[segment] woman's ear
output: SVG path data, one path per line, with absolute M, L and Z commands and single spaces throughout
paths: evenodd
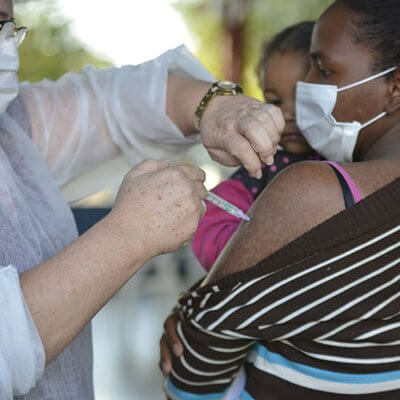
M 400 68 L 397 68 L 394 72 L 391 84 L 392 86 L 390 90 L 389 97 L 388 95 L 389 99 L 387 106 L 386 105 L 385 110 L 388 114 L 392 114 L 400 109 Z

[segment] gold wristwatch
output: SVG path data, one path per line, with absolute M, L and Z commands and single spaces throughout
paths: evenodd
M 230 96 L 244 93 L 242 87 L 238 84 L 231 81 L 223 80 L 213 83 L 199 104 L 195 112 L 195 119 L 194 123 L 197 130 L 200 130 L 200 122 L 203 115 L 206 107 L 210 100 L 216 96 Z

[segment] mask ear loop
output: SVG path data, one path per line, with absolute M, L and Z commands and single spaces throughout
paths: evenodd
M 397 67 L 392 67 L 372 76 L 364 79 L 358 82 L 348 85 L 345 86 L 337 90 L 340 92 L 369 82 L 375 79 L 377 79 L 388 74 L 393 71 L 397 69 Z M 365 128 L 374 123 L 382 118 L 387 115 L 387 111 L 383 111 L 383 112 L 379 114 L 375 117 L 363 124 L 361 126 L 360 130 Z
M 377 79 L 397 69 L 397 65 L 396 67 L 392 67 L 379 73 L 364 79 L 355 83 L 347 85 L 342 87 L 337 90 L 339 92 L 356 87 L 369 82 L 373 80 Z
M 387 115 L 387 112 L 384 111 L 369 121 L 364 124 L 362 124 L 360 130 L 365 128 L 374 123 L 378 120 L 382 118 Z

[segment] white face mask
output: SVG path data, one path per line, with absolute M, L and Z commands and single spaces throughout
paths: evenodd
M 9 105 L 18 95 L 19 85 L 17 73 L 19 68 L 19 61 L 18 46 L 22 40 L 21 39 L 22 31 L 16 31 L 14 22 L 7 22 L 2 28 L 0 32 L 0 116 L 3 114 Z
M 323 156 L 328 160 L 340 162 L 349 162 L 353 160 L 353 154 L 360 131 L 362 129 L 370 125 L 385 116 L 387 112 L 382 112 L 374 118 L 363 124 L 357 121 L 350 122 L 337 122 L 332 113 L 335 107 L 337 100 L 337 93 L 366 83 L 383 76 L 395 70 L 398 67 L 394 67 L 355 83 L 339 88 L 334 85 L 317 84 L 302 82 L 297 82 L 296 97 L 296 122 L 300 130 L 313 149 Z

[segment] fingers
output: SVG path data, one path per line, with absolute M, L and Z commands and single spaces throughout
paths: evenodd
M 269 115 L 273 120 L 277 129 L 279 136 L 277 139 L 277 143 L 279 143 L 280 137 L 280 136 L 284 130 L 286 123 L 282 112 L 280 108 L 276 106 L 269 104 L 262 104 L 262 109 L 267 110 Z
M 268 165 L 272 165 L 274 161 L 274 155 L 282 133 L 285 126 L 285 122 L 281 111 L 277 106 L 263 104 L 253 100 L 253 103 L 249 103 L 242 109 L 242 113 L 238 117 L 236 125 L 237 132 L 245 137 L 248 141 L 260 160 L 264 162 Z M 242 145 L 241 153 L 235 155 L 252 175 L 258 178 L 262 175 L 261 167 L 257 169 L 257 164 L 255 160 L 254 155 L 249 149 Z M 247 163 L 245 164 L 245 158 Z
M 201 182 L 195 181 L 194 184 L 196 192 L 196 193 L 199 197 L 201 201 L 205 200 L 205 199 L 207 195 L 207 190 L 203 184 Z
M 149 173 L 153 173 L 159 171 L 168 167 L 169 166 L 169 162 L 168 161 L 156 160 L 146 160 L 139 164 L 133 169 L 132 169 L 130 173 L 131 177 L 136 177 Z
M 224 165 L 229 167 L 233 167 L 238 166 L 241 164 L 239 160 L 224 150 L 218 149 L 209 148 L 208 151 L 209 154 L 211 159 Z
M 179 171 L 180 174 L 184 174 L 185 178 L 190 180 L 192 185 L 193 185 L 195 194 L 199 197 L 200 200 L 204 200 L 207 195 L 207 190 L 203 184 L 205 180 L 206 176 L 204 171 L 197 167 L 189 165 L 177 165 L 179 166 L 172 167 L 175 171 Z
M 205 201 L 201 201 L 201 208 L 200 217 L 202 217 L 206 214 L 207 210 L 207 207 Z
M 169 375 L 172 369 L 172 352 L 175 356 L 180 357 L 183 352 L 183 347 L 177 332 L 178 314 L 175 312 L 167 318 L 164 324 L 164 334 L 161 339 L 160 344 L 160 367 L 163 372 L 165 376 Z
M 281 110 L 276 106 L 265 104 L 255 102 L 252 106 L 249 106 L 242 111 L 242 115 L 237 122 L 237 131 L 246 137 L 252 145 L 262 161 L 269 165 L 273 165 L 273 157 L 275 153 L 276 147 L 279 143 L 281 134 L 284 128 L 285 124 Z
M 171 373 L 172 367 L 172 356 L 170 350 L 170 349 L 166 340 L 165 335 L 162 336 L 160 343 L 160 368 L 164 376 L 166 377 Z
M 186 165 L 179 165 L 171 168 L 174 168 L 184 173 L 190 180 L 195 181 L 204 182 L 206 178 L 206 174 L 205 173 L 202 169 L 192 165 L 188 165 L 184 164 Z
M 284 129 L 285 123 L 281 110 L 276 106 L 262 103 L 252 98 L 243 95 L 239 96 L 227 96 L 213 100 L 203 117 L 202 129 L 201 133 L 204 145 L 209 151 L 211 158 L 227 166 L 235 166 L 238 159 L 252 176 L 258 177 L 262 176 L 262 163 L 272 165 L 274 155 L 282 133 Z
M 165 337 L 169 346 L 177 357 L 183 354 L 183 347 L 180 339 L 177 332 L 178 316 L 176 312 L 168 317 L 164 324 Z
M 236 133 L 238 132 L 233 132 L 228 139 L 225 145 L 228 152 L 238 159 L 249 172 L 253 176 L 260 179 L 262 175 L 262 164 L 260 159 L 257 153 L 249 141 L 241 134 Z
M 264 129 L 273 145 L 274 150 L 279 143 L 281 134 L 285 126 L 285 122 L 281 110 L 277 107 L 266 104 L 262 104 L 259 109 L 253 109 L 252 116 L 255 118 L 263 125 Z
M 195 209 L 201 217 L 205 215 L 206 209 L 204 201 L 206 197 L 208 192 L 204 184 L 206 176 L 204 171 L 197 167 L 190 165 L 180 165 L 171 167 L 166 170 L 169 175 L 169 178 L 183 183 L 187 190 L 186 195 L 192 198 L 194 202 Z
M 267 132 L 271 132 L 276 130 L 274 122 L 270 118 L 266 118 L 264 113 L 260 111 L 253 111 L 252 115 L 244 116 L 238 121 L 236 130 L 246 138 L 258 155 L 260 159 L 269 165 L 273 164 L 273 159 L 274 145 L 270 137 Z M 257 112 L 259 118 L 255 117 Z
M 183 351 L 183 346 L 177 332 L 178 315 L 177 317 L 176 311 L 168 317 L 164 324 L 164 337 L 167 344 L 170 352 L 173 352 L 174 355 L 178 357 L 182 355 Z
M 205 180 L 205 172 L 199 168 L 193 166 L 187 165 L 181 165 L 174 168 L 184 173 L 187 178 L 191 180 L 194 188 L 194 192 L 199 199 L 198 208 L 199 206 L 199 213 L 200 217 L 204 216 L 206 212 L 206 205 L 204 201 L 206 197 L 208 192 L 203 183 Z

